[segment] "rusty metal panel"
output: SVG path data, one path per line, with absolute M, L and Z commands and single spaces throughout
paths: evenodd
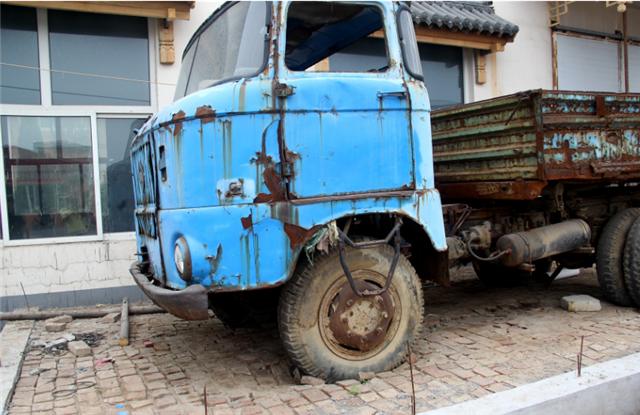
M 432 112 L 432 125 L 436 182 L 438 186 L 449 183 L 527 180 L 538 180 L 537 140 L 534 97 L 527 95 L 513 95 L 493 100 Z
M 457 198 L 461 197 L 528 200 L 537 197 L 550 180 L 580 180 L 605 181 L 640 178 L 640 95 L 535 90 L 432 112 L 432 124 L 436 183 L 444 198 Z
M 543 144 L 543 159 L 545 176 L 547 180 L 622 180 L 640 178 L 640 94 L 598 94 L 563 92 L 543 92 L 541 98 L 542 123 L 544 128 Z

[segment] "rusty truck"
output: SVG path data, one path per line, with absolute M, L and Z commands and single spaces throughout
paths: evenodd
M 410 10 L 404 2 L 225 2 L 195 33 L 185 49 L 174 102 L 151 117 L 137 133 L 131 149 L 138 259 L 130 268 L 135 281 L 153 301 L 181 319 L 207 319 L 213 313 L 229 326 L 275 313 L 282 343 L 294 365 L 303 373 L 333 380 L 357 377 L 359 372 L 388 370 L 400 364 L 421 329 L 424 306 L 423 280 L 448 285 L 450 265 L 471 260 L 485 282 L 506 271 L 533 272 L 588 265 L 609 228 L 601 226 L 617 211 L 623 212 L 625 229 L 638 214 L 639 149 L 638 144 L 639 96 L 534 92 L 432 114 L 422 72 Z M 323 60 L 372 36 L 385 39 L 384 62 L 361 60 L 361 69 L 342 72 L 324 70 Z M 614 290 L 623 286 L 618 225 L 605 256 Z M 638 255 L 633 248 L 628 256 L 631 282 L 637 282 Z M 637 295 L 630 284 L 623 287 L 629 295 Z

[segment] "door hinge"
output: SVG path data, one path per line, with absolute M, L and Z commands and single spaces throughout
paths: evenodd
M 274 88 L 276 96 L 283 98 L 287 97 L 293 94 L 294 92 L 294 88 L 286 84 L 282 83 L 277 83 Z

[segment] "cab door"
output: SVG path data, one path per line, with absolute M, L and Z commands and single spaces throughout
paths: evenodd
M 278 81 L 274 86 L 281 112 L 281 140 L 283 163 L 282 173 L 287 184 L 290 198 L 300 198 L 389 191 L 414 188 L 411 130 L 411 102 L 402 74 L 396 49 L 387 45 L 397 43 L 397 35 L 384 16 L 393 16 L 391 3 L 380 4 L 293 2 L 284 5 L 286 30 L 282 40 Z M 378 36 L 381 53 L 380 59 L 370 59 L 359 62 L 357 56 L 352 68 L 339 68 L 332 70 L 332 56 L 324 57 L 328 52 L 357 51 L 359 42 L 368 41 L 372 33 Z M 338 66 L 334 58 L 334 68 Z

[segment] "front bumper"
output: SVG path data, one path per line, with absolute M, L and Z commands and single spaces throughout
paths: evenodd
M 209 318 L 208 309 L 208 296 L 206 288 L 199 284 L 192 285 L 182 290 L 172 290 L 155 286 L 141 270 L 139 263 L 134 262 L 130 268 L 130 272 L 137 284 L 145 294 L 148 297 L 156 304 L 173 315 L 185 320 L 205 320 Z

